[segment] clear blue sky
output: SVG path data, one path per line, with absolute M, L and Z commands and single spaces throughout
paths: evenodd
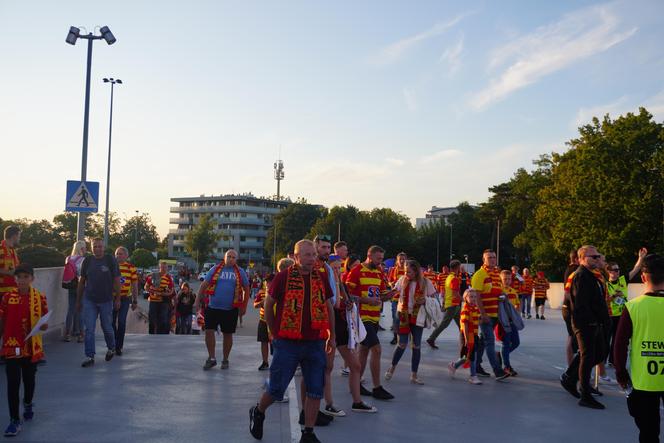
M 452 206 L 465 199 L 475 204 L 486 199 L 488 186 L 507 180 L 518 167 L 528 167 L 541 153 L 565 150 L 564 142 L 575 136 L 577 126 L 609 111 L 612 116 L 646 106 L 660 122 L 664 117 L 664 4 L 660 1 L 458 2 L 313 2 L 121 1 L 13 2 L 0 0 L 0 140 L 4 185 L 0 187 L 0 218 L 51 218 L 64 209 L 65 180 L 80 178 L 86 42 L 71 46 L 63 42 L 69 26 L 109 26 L 118 39 L 117 44 L 94 43 L 88 179 L 100 181 L 104 195 L 110 88 L 100 80 L 104 77 L 121 78 L 126 84 L 116 87 L 110 208 L 124 217 L 137 209 L 150 213 L 162 236 L 168 231 L 170 197 L 248 192 L 263 196 L 275 193 L 272 165 L 280 150 L 287 171 L 282 194 L 329 206 L 351 204 L 364 209 L 388 206 L 415 219 L 434 205 Z

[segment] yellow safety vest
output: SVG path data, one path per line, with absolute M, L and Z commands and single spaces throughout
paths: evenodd
M 616 283 L 612 283 L 607 280 L 608 295 L 610 300 L 609 304 L 610 316 L 618 316 L 622 315 L 623 308 L 628 299 L 628 290 L 627 285 L 628 285 L 624 276 L 620 276 Z
M 653 392 L 659 392 L 664 391 L 664 320 L 664 297 L 642 295 L 626 303 L 626 307 L 632 320 L 633 330 L 630 349 L 630 360 L 632 384 L 635 389 Z

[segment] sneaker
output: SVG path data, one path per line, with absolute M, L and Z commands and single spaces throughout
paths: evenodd
M 605 406 L 603 404 L 596 400 L 590 395 L 586 396 L 582 396 L 578 403 L 579 405 L 580 406 L 595 409 L 605 409 Z
M 495 371 L 495 377 L 496 381 L 502 381 L 509 377 L 510 375 L 510 374 L 502 370 L 498 370 L 500 371 Z
M 252 407 L 249 412 L 250 416 L 250 432 L 253 437 L 259 440 L 262 439 L 263 433 L 263 423 L 265 419 L 265 414 L 259 411 L 258 404 Z
M 324 426 L 328 426 L 334 419 L 334 417 L 326 415 L 319 410 L 316 419 L 315 425 L 320 427 Z M 303 410 L 301 410 L 299 418 L 298 423 L 303 426 L 305 425 L 305 419 Z
M 21 424 L 20 420 L 12 420 L 6 429 L 4 435 L 6 437 L 10 437 L 18 435 L 21 430 Z
M 435 343 L 435 341 L 429 338 L 429 339 L 426 340 L 426 343 L 433 349 L 439 349 L 439 348 Z
M 319 439 L 318 439 L 313 431 L 311 432 L 305 432 L 303 429 L 300 441 L 300 443 L 321 443 Z
M 390 342 L 391 345 L 396 345 L 397 343 L 397 338 L 395 335 L 392 340 Z
M 514 377 L 518 375 L 517 371 L 510 367 L 506 367 L 504 370 L 510 375 L 508 376 Z
M 374 398 L 381 400 L 389 400 L 394 399 L 394 396 L 387 391 L 381 386 L 378 387 L 373 389 L 373 390 L 372 394 Z
M 563 388 L 574 397 L 576 398 L 580 398 L 581 396 L 578 391 L 576 384 L 577 383 L 571 380 L 570 380 L 563 374 L 560 378 L 560 383 Z
M 81 367 L 85 367 L 84 368 L 93 366 L 95 362 L 94 359 L 95 358 L 88 357 L 82 362 Z
M 448 371 L 451 378 L 453 378 L 457 369 L 453 361 L 448 364 Z
M 34 403 L 32 403 L 28 404 L 24 403 L 24 410 L 23 417 L 26 421 L 31 420 L 33 419 L 34 415 L 33 406 L 34 408 Z
M 607 375 L 605 376 L 600 376 L 599 379 L 599 383 L 602 384 L 610 384 L 608 385 L 616 384 L 616 381 L 609 376 Z
M 217 365 L 216 359 L 214 359 L 208 358 L 205 363 L 203 367 L 204 370 L 208 370 Z
M 327 405 L 321 412 L 329 416 L 338 417 L 345 417 L 346 415 L 345 411 L 339 409 L 332 405 Z
M 481 366 L 478 365 L 477 368 L 476 372 L 478 376 L 483 377 L 490 377 L 490 374 L 484 370 Z
M 64 342 L 71 342 L 71 336 L 69 335 L 65 335 L 63 339 Z
M 259 371 L 264 371 L 269 369 L 269 364 L 267 362 L 263 362 L 258 368 Z M 223 366 L 223 363 L 222 364 Z
M 536 314 L 536 319 L 540 319 L 540 318 L 539 314 Z
M 123 354 L 123 353 L 122 349 L 117 349 L 116 348 L 115 353 L 118 356 L 122 356 Z
M 411 376 L 410 380 L 411 384 L 422 385 L 424 385 L 424 382 L 415 375 L 411 375 Z
M 342 368 L 340 372 L 341 376 L 348 377 L 350 373 L 349 369 L 347 368 Z
M 360 394 L 363 396 L 372 396 L 373 394 L 372 392 L 368 390 L 365 386 L 361 384 L 360 387 Z
M 468 380 L 469 383 L 475 385 L 481 385 L 482 383 L 482 381 L 476 376 L 471 376 Z
M 589 391 L 591 395 L 599 396 L 603 396 L 603 393 L 596 388 L 592 386 L 590 386 L 590 390 Z
M 388 369 L 385 374 L 384 377 L 386 381 L 388 381 L 392 379 L 394 373 L 394 369 Z
M 376 413 L 378 409 L 374 406 L 367 405 L 367 404 L 363 402 L 358 402 L 360 403 L 353 403 L 352 405 L 352 409 L 350 409 L 354 412 L 371 413 Z
M 221 364 L 221 368 L 222 370 L 229 369 L 229 361 L 227 360 L 223 360 Z
M 527 319 L 531 319 L 532 317 L 532 315 L 531 314 L 527 314 Z
M 541 320 L 545 320 L 545 319 L 544 315 L 541 315 L 540 318 Z
M 109 349 L 106 354 L 105 357 L 105 361 L 107 361 L 107 362 L 111 360 L 115 354 L 115 351 L 110 349 Z

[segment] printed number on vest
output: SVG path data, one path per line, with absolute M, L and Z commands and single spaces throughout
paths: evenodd
M 664 375 L 664 360 L 657 361 L 653 360 L 649 360 L 647 364 L 647 370 L 650 375 Z

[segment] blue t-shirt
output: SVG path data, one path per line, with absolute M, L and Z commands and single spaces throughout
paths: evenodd
M 226 266 L 220 272 L 214 294 L 209 300 L 209 307 L 214 309 L 229 310 L 233 309 L 233 304 L 236 282 L 236 275 L 232 266 Z M 249 283 L 246 273 L 242 268 L 239 269 L 242 280 L 242 287 L 247 286 Z M 216 268 L 216 266 L 209 270 L 204 280 L 209 284 Z
M 110 255 L 106 255 L 100 259 L 93 256 L 86 257 L 82 265 L 81 276 L 85 278 L 84 296 L 96 303 L 104 303 L 112 301 L 113 297 L 113 291 L 114 279 L 120 275 L 119 268 L 116 259 Z

